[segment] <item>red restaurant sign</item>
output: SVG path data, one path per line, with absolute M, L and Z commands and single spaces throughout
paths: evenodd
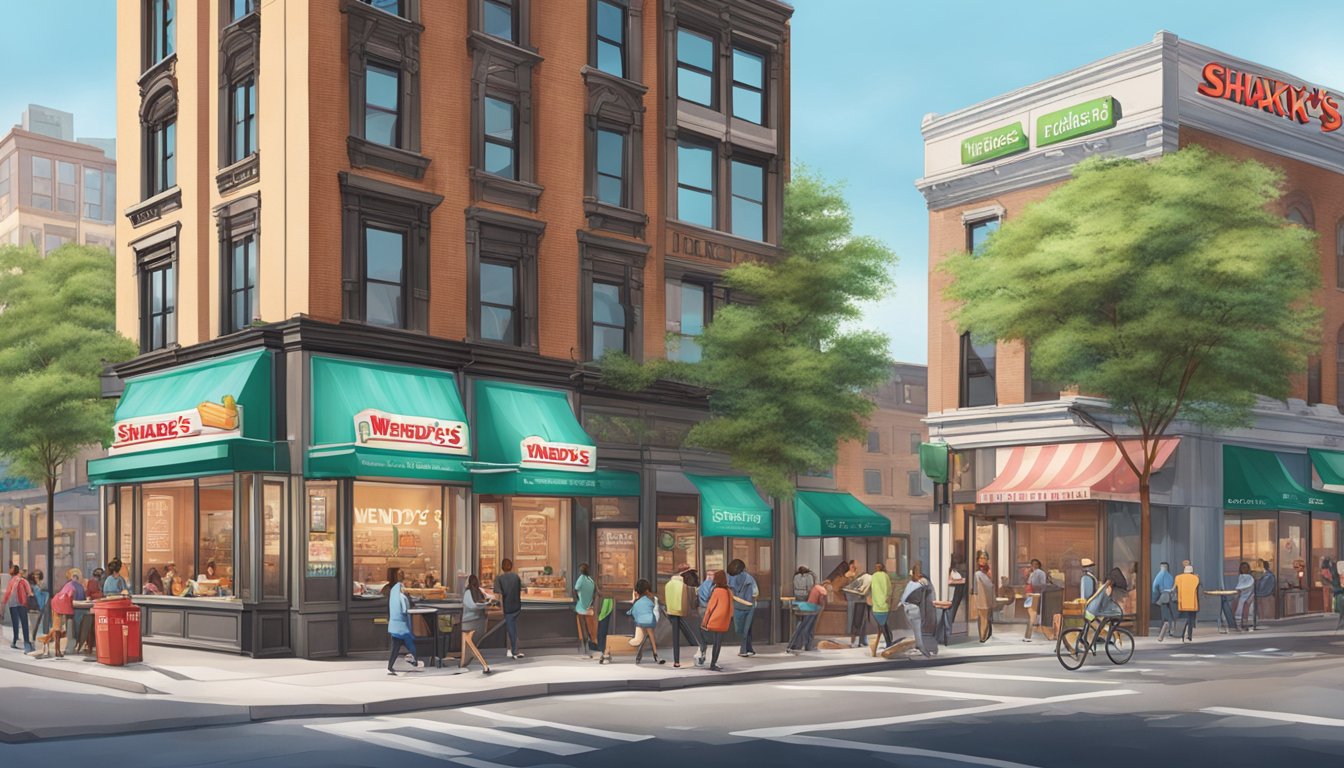
M 1319 122 L 1321 131 L 1326 133 L 1338 130 L 1342 123 L 1339 101 L 1325 89 L 1296 85 L 1250 73 L 1237 71 L 1221 63 L 1210 62 L 1202 69 L 1203 82 L 1198 85 L 1198 92 L 1207 97 L 1225 99 L 1241 105 L 1307 124 L 1314 119 Z
M 465 455 L 469 453 L 467 425 L 458 421 L 393 414 L 374 409 L 365 409 L 354 417 L 357 443 L 384 449 L 423 451 Z
M 525 468 L 544 469 L 551 469 L 580 472 L 590 472 L 595 470 L 595 446 L 549 442 L 538 436 L 531 436 L 521 440 L 522 457 L 521 466 Z

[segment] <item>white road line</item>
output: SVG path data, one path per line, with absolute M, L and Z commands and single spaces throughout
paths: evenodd
M 383 717 L 379 720 L 388 723 L 390 727 L 411 727 L 483 743 L 545 752 L 560 756 L 570 756 L 595 751 L 597 748 L 560 741 L 543 739 L 493 728 L 465 725 L 415 718 Z
M 1222 707 L 1202 708 L 1204 713 L 1253 718 L 1307 725 L 1315 725 L 1333 727 L 1344 727 L 1344 719 L 1329 718 L 1317 716 L 1282 713 Z
M 778 689 L 793 690 L 864 693 L 882 693 L 903 694 L 962 700 L 996 701 L 1001 703 L 1014 702 L 1029 702 L 1037 700 L 1023 697 L 997 695 L 894 686 L 862 686 L 824 685 L 776 685 Z
M 546 721 L 499 713 L 479 707 L 468 707 L 456 711 L 469 715 L 524 727 L 544 727 L 584 734 L 617 741 L 632 742 L 638 742 L 653 739 L 652 735 L 632 734 Z
M 979 680 L 993 680 L 1076 684 L 1117 685 L 1124 684 L 1120 681 L 1102 680 L 1093 680 L 1085 678 L 1058 678 L 1022 675 L 992 674 L 966 672 L 951 670 L 926 670 L 926 675 L 941 677 L 961 678 Z
M 794 744 L 842 749 L 862 750 L 870 752 L 915 757 L 928 757 L 953 762 L 997 768 L 1036 768 L 1035 766 L 1003 760 L 922 749 L 808 736 L 794 736 L 778 739 L 777 741 Z
M 1054 704 L 1089 699 L 1136 694 L 1139 692 L 1128 689 L 1113 689 L 1109 690 L 993 704 L 949 710 L 889 717 L 816 724 L 756 729 L 734 732 L 730 735 L 746 738 L 780 739 L 818 730 L 849 730 L 951 718 L 1035 706 L 1043 707 Z
M 395 750 L 413 753 L 432 758 L 447 760 L 452 758 L 468 756 L 470 753 L 431 742 L 402 735 L 380 732 L 384 724 L 353 721 L 341 723 L 305 725 L 306 728 Z

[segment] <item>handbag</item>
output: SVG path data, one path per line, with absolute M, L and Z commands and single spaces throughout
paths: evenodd
M 1171 604 L 1172 600 L 1172 590 L 1162 590 L 1159 595 L 1156 601 L 1156 605 L 1163 606 Z

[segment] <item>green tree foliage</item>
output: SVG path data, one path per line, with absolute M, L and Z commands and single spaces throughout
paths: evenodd
M 1314 232 L 1291 225 L 1273 211 L 1281 192 L 1281 175 L 1257 162 L 1240 162 L 1193 146 L 1151 162 L 1096 158 L 1078 165 L 1073 179 L 1004 224 L 978 254 L 963 253 L 949 258 L 943 268 L 953 278 L 946 295 L 959 304 L 954 319 L 977 340 L 1021 340 L 1031 352 L 1032 373 L 1108 400 L 1113 413 L 1125 419 L 1141 441 L 1142 456 L 1125 460 L 1140 482 L 1143 534 L 1140 583 L 1148 583 L 1148 484 L 1160 439 L 1177 418 L 1215 428 L 1247 424 L 1256 395 L 1286 397 L 1292 375 L 1304 372 L 1307 356 L 1319 349 L 1320 310 L 1309 301 L 1321 278 Z M 1079 416 L 1117 440 L 1123 437 L 1081 411 Z
M 876 239 L 854 235 L 851 211 L 839 188 L 804 170 L 795 174 L 785 195 L 782 244 L 785 255 L 776 262 L 745 262 L 725 272 L 724 282 L 737 301 L 717 311 L 701 337 L 702 361 L 694 365 L 664 361 L 637 366 L 627 358 L 604 357 L 604 381 L 625 388 L 642 388 L 658 377 L 689 381 L 710 389 L 710 418 L 693 427 L 686 442 L 691 445 L 728 454 L 735 467 L 751 475 L 755 482 L 776 498 L 792 496 L 795 474 L 835 464 L 837 440 L 861 438 L 873 404 L 864 391 L 882 382 L 888 373 L 887 337 L 879 332 L 845 327 L 861 317 L 861 302 L 880 299 L 891 286 L 890 271 L 896 256 Z
M 99 396 L 103 361 L 120 362 L 135 355 L 135 345 L 115 331 L 115 274 L 113 257 L 106 249 L 67 245 L 44 257 L 31 248 L 1 247 L 0 255 L 0 403 L 0 454 L 12 460 L 13 469 L 47 489 L 49 511 L 63 464 L 76 456 L 81 447 L 105 443 L 111 435 L 111 413 L 114 403 Z

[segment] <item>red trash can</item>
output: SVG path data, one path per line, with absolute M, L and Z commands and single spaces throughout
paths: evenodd
M 126 632 L 126 609 L 132 607 L 130 599 L 99 600 L 94 606 L 95 628 L 97 659 L 99 663 L 112 666 L 123 666 L 126 662 L 126 646 L 124 637 Z
M 125 663 L 142 662 L 141 608 L 132 604 L 125 609 L 125 654 Z

